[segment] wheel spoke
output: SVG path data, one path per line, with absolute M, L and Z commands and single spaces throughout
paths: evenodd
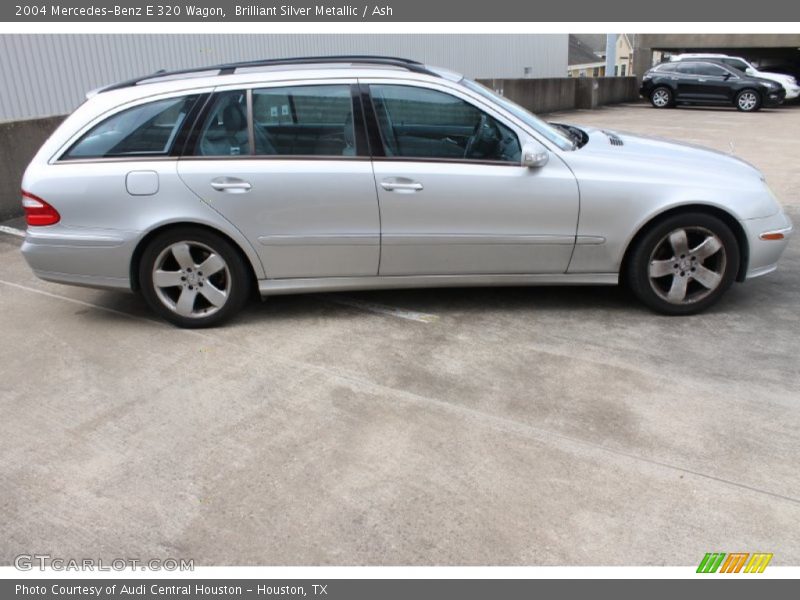
M 213 305 L 219 308 L 227 301 L 227 292 L 219 289 L 212 284 L 206 281 L 204 285 L 198 288 L 199 293 L 203 296 Z
M 226 265 L 223 259 L 218 254 L 210 254 L 201 264 L 197 266 L 197 270 L 203 273 L 203 276 L 207 277 L 224 269 Z
M 195 267 L 194 260 L 191 255 L 189 246 L 186 242 L 173 245 L 171 250 L 174 257 L 182 269 L 192 268 Z
M 668 301 L 675 303 L 680 302 L 684 300 L 687 292 L 688 278 L 675 275 L 673 278 L 672 284 L 667 295 Z
M 154 274 L 153 279 L 154 285 L 161 288 L 168 287 L 173 287 L 182 285 L 181 274 L 179 271 L 171 271 L 157 270 Z
M 188 317 L 192 315 L 197 294 L 197 290 L 193 289 L 183 288 L 176 304 L 176 311 L 180 316 Z
M 700 244 L 691 250 L 691 254 L 701 261 L 713 255 L 721 249 L 722 245 L 718 238 L 714 236 L 709 236 Z
M 669 240 L 676 258 L 687 254 L 689 252 L 687 235 L 685 229 L 680 229 L 670 233 Z
M 695 271 L 690 274 L 691 277 L 710 290 L 716 289 L 722 279 L 721 275 L 701 265 L 698 265 Z
M 669 275 L 674 274 L 675 270 L 673 266 L 675 261 L 671 260 L 655 260 L 650 262 L 649 271 L 649 276 L 652 278 L 657 278 Z

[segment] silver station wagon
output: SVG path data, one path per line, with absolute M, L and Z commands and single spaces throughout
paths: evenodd
M 739 159 L 706 149 L 597 129 L 548 124 L 501 96 L 457 74 L 404 59 L 367 56 L 342 56 L 260 61 L 157 74 L 94 91 L 45 143 L 24 174 L 22 200 L 29 228 L 21 251 L 37 276 L 47 281 L 141 292 L 154 311 L 180 327 L 212 326 L 234 315 L 257 290 L 262 296 L 303 292 L 440 286 L 616 284 L 623 280 L 648 307 L 673 316 L 698 312 L 713 304 L 732 283 L 774 271 L 793 227 L 757 169 Z

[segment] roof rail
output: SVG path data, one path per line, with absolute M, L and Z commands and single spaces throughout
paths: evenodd
M 370 55 L 335 55 L 331 56 L 301 57 L 275 59 L 255 60 L 169 71 L 160 70 L 152 74 L 109 85 L 99 89 L 96 93 L 100 93 L 134 86 L 143 82 L 164 77 L 187 75 L 209 71 L 217 71 L 217 75 L 229 75 L 235 73 L 237 69 L 246 68 L 291 65 L 318 64 L 327 64 L 347 62 L 398 67 L 414 72 L 438 77 L 439 75 L 421 63 L 413 60 L 395 57 Z

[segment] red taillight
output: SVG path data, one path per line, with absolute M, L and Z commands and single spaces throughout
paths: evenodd
M 27 224 L 31 226 L 39 226 L 52 225 L 58 223 L 60 219 L 58 211 L 42 199 L 30 193 L 22 190 L 22 202 Z

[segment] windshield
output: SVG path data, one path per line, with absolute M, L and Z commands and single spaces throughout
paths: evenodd
M 469 89 L 477 93 L 496 104 L 498 104 L 536 131 L 563 150 L 573 150 L 576 146 L 573 140 L 561 130 L 557 129 L 517 104 L 500 95 L 486 87 L 474 81 L 465 78 L 461 82 Z
M 746 71 L 750 66 L 748 63 L 740 59 L 735 59 L 727 58 L 722 60 L 722 62 L 741 71 Z

